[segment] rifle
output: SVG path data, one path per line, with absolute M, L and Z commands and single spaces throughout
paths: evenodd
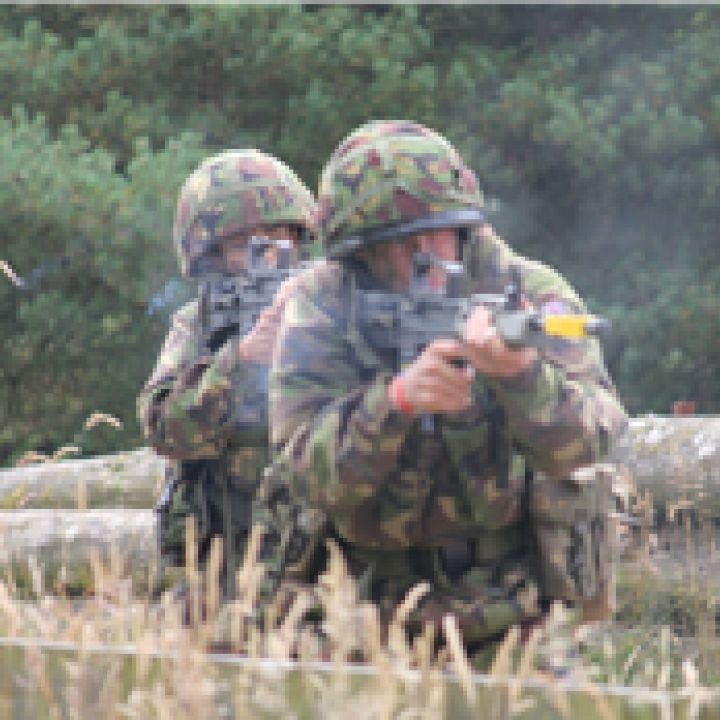
M 200 351 L 214 353 L 232 336 L 243 336 L 251 330 L 263 310 L 270 305 L 281 283 L 304 266 L 291 269 L 292 245 L 290 239 L 272 240 L 266 237 L 251 237 L 248 246 L 248 264 L 244 274 L 235 276 L 209 272 L 199 285 Z M 166 483 L 155 509 L 158 517 L 158 534 L 162 554 L 171 561 L 181 561 L 182 548 L 171 557 L 168 541 L 168 521 L 173 495 L 182 483 L 205 484 L 212 482 L 222 488 L 226 510 L 223 516 L 228 570 L 225 581 L 234 582 L 236 562 L 234 547 L 230 545 L 230 503 L 227 497 L 229 490 L 226 468 L 220 458 L 184 460 L 170 466 L 166 475 Z M 247 435 L 250 428 L 257 430 L 257 444 L 267 445 L 265 410 L 267 403 L 266 368 L 262 368 L 254 395 L 243 399 L 248 410 L 239 421 Z M 278 251 L 274 267 L 265 261 L 265 252 L 274 245 Z M 201 537 L 200 555 L 204 556 L 209 549 L 209 537 Z
M 583 314 L 560 314 L 544 315 L 536 310 L 522 308 L 522 281 L 518 267 L 510 268 L 510 280 L 503 294 L 465 294 L 466 281 L 463 263 L 444 261 L 429 253 L 417 252 L 413 258 L 410 289 L 408 294 L 378 291 L 358 290 L 357 318 L 362 328 L 377 350 L 395 352 L 396 370 L 400 370 L 414 360 L 430 342 L 442 338 L 462 338 L 466 321 L 474 308 L 481 304 L 491 310 L 497 335 L 509 346 L 515 348 L 530 346 L 540 349 L 548 348 L 553 338 L 580 339 L 604 334 L 609 327 L 609 321 L 601 317 Z M 440 267 L 446 273 L 446 281 L 443 288 L 433 288 L 429 282 L 429 272 L 434 267 Z
M 440 338 L 462 339 L 466 322 L 474 308 L 481 304 L 489 309 L 493 317 L 496 335 L 508 346 L 514 348 L 529 346 L 547 350 L 555 338 L 578 339 L 601 335 L 609 329 L 609 320 L 598 316 L 581 314 L 544 314 L 534 309 L 522 308 L 522 280 L 519 268 L 511 267 L 509 271 L 510 280 L 502 294 L 466 294 L 466 277 L 463 262 L 444 261 L 430 253 L 418 252 L 413 257 L 410 288 L 407 294 L 379 291 L 358 290 L 356 310 L 359 325 L 372 345 L 381 352 L 389 353 L 394 357 L 395 370 L 399 371 L 414 361 L 429 343 Z M 443 288 L 433 288 L 429 281 L 430 270 L 435 267 L 441 268 L 447 277 Z M 432 418 L 423 418 L 423 426 L 429 430 Z
M 272 240 L 266 237 L 255 236 L 250 239 L 248 247 L 248 266 L 242 275 L 212 274 L 200 283 L 199 293 L 200 341 L 202 350 L 216 351 L 232 336 L 243 337 L 253 328 L 263 310 L 272 304 L 274 297 L 283 281 L 317 264 L 323 259 L 306 260 L 292 267 L 292 242 L 286 239 Z M 276 264 L 272 266 L 265 261 L 265 253 L 272 245 L 277 249 Z
M 248 247 L 248 265 L 243 275 L 212 275 L 201 282 L 199 292 L 200 341 L 202 349 L 214 352 L 226 342 L 229 337 L 237 335 L 242 337 L 252 329 L 262 311 L 271 304 L 280 284 L 294 273 L 291 268 L 292 246 L 291 240 L 271 240 L 266 237 L 251 237 Z M 277 249 L 277 260 L 274 268 L 265 261 L 265 252 L 274 245 Z

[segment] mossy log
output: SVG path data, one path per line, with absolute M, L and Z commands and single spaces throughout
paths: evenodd
M 86 459 L 51 461 L 0 471 L 0 510 L 43 508 L 43 509 L 126 508 L 148 509 L 153 506 L 163 484 L 165 461 L 149 448 Z
M 639 494 L 650 493 L 655 507 L 663 507 L 672 513 L 673 509 L 691 509 L 707 517 L 720 518 L 720 416 L 688 416 L 682 417 L 649 415 L 633 418 L 630 422 L 628 430 L 615 445 L 612 456 L 614 462 L 628 469 Z

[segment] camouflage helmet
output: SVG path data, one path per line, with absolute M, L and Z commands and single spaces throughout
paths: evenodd
M 483 199 L 475 176 L 452 145 L 435 131 L 410 121 L 371 121 L 352 132 L 336 149 L 322 172 L 319 190 L 319 231 L 329 256 L 340 257 L 358 248 L 426 230 L 453 227 L 466 227 L 484 222 Z
M 186 180 L 180 192 L 173 227 L 173 238 L 183 275 L 195 276 L 207 270 L 218 270 L 213 265 L 218 256 L 218 243 L 233 234 L 262 225 L 288 224 L 300 227 L 307 242 L 316 233 L 316 203 L 312 194 L 292 170 L 278 159 L 255 149 L 225 151 L 203 161 Z

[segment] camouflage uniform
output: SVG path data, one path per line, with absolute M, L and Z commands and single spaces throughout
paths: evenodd
M 234 578 L 232 570 L 242 553 L 250 522 L 251 503 L 267 459 L 267 366 L 240 360 L 238 353 L 239 336 L 229 337 L 214 354 L 202 346 L 198 300 L 183 306 L 175 315 L 154 370 L 138 398 L 138 411 L 145 435 L 157 452 L 172 459 L 163 507 L 159 513 L 160 553 L 165 565 L 184 564 L 186 519 L 191 513 L 197 520 L 199 560 L 205 562 L 212 536 L 224 536 L 227 562 L 225 577 Z M 280 161 L 256 150 L 230 150 L 205 160 L 186 181 L 179 196 L 173 232 L 174 241 L 184 276 L 197 277 L 224 271 L 217 243 L 232 235 L 259 226 L 283 224 L 299 227 L 306 235 L 315 231 L 315 199 L 291 170 Z
M 365 594 L 389 611 L 415 582 L 430 579 L 433 590 L 415 613 L 416 622 L 437 621 L 449 610 L 456 613 L 467 642 L 485 641 L 518 622 L 533 621 L 552 597 L 573 601 L 598 589 L 592 562 L 584 566 L 581 556 L 602 551 L 586 542 L 589 529 L 606 520 L 607 485 L 572 472 L 601 458 L 626 419 L 605 369 L 597 341 L 558 341 L 527 371 L 513 378 L 475 376 L 472 407 L 466 412 L 437 416 L 434 435 L 423 434 L 419 420 L 393 410 L 386 390 L 397 370 L 364 336 L 353 317 L 353 292 L 358 288 L 378 289 L 377 279 L 361 264 L 353 261 L 355 249 L 431 227 L 468 227 L 476 267 L 474 291 L 502 293 L 511 264 L 520 268 L 527 298 L 540 309 L 584 312 L 583 302 L 556 271 L 516 254 L 483 223 L 481 196 L 474 176 L 447 141 L 415 123 L 371 122 L 351 134 L 330 159 L 322 176 L 319 194 L 319 226 L 329 255 L 339 258 L 307 276 L 287 306 L 270 379 L 270 425 L 272 446 L 281 450 L 274 467 L 275 486 L 285 486 L 306 515 L 322 511 L 327 521 L 324 530 L 340 542 Z M 603 529 L 595 527 L 595 541 L 602 538 Z

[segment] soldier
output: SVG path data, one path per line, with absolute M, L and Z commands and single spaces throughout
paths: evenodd
M 225 597 L 232 595 L 235 571 L 242 556 L 249 527 L 252 500 L 267 459 L 267 373 L 282 308 L 294 280 L 288 280 L 280 287 L 271 306 L 263 310 L 251 331 L 241 338 L 237 334 L 221 337 L 210 349 L 201 343 L 202 332 L 198 299 L 187 304 L 176 313 L 155 368 L 138 399 L 138 412 L 146 437 L 156 451 L 174 461 L 169 465 L 168 482 L 158 507 L 160 553 L 163 566 L 184 565 L 186 517 L 195 516 L 198 556 L 201 565 L 206 562 L 212 537 L 223 536 L 224 562 L 222 576 Z M 308 243 L 315 230 L 316 205 L 313 196 L 290 168 L 276 158 L 255 150 L 230 150 L 205 160 L 187 179 L 179 195 L 173 230 L 174 242 L 183 274 L 194 279 L 215 275 L 242 275 L 248 264 L 248 243 L 253 236 L 263 236 L 273 240 L 292 240 L 295 251 Z
M 373 121 L 352 132 L 335 151 L 322 173 L 319 192 L 319 231 L 331 262 L 304 277 L 287 305 L 270 378 L 270 429 L 272 446 L 280 451 L 274 466 L 275 485 L 286 485 L 295 503 L 328 519 L 324 531 L 339 542 L 365 596 L 378 603 L 386 616 L 412 586 L 425 579 L 432 586 L 414 614 L 415 628 L 454 612 L 470 649 L 500 637 L 512 624 L 533 625 L 555 598 L 581 604 L 607 591 L 606 543 L 608 486 L 581 469 L 601 459 L 627 419 L 604 366 L 597 340 L 554 340 L 546 350 L 507 347 L 495 333 L 490 312 L 479 305 L 468 318 L 463 339 L 441 338 L 431 343 L 404 369 L 376 347 L 357 319 L 358 293 L 364 290 L 408 291 L 413 256 L 420 250 L 449 261 L 472 258 L 474 292 L 500 293 L 507 283 L 511 266 L 519 268 L 525 290 L 524 304 L 548 313 L 585 311 L 581 299 L 555 270 L 514 253 L 486 222 L 476 178 L 453 147 L 434 131 L 408 121 Z M 422 415 L 436 418 L 431 433 L 423 428 Z

